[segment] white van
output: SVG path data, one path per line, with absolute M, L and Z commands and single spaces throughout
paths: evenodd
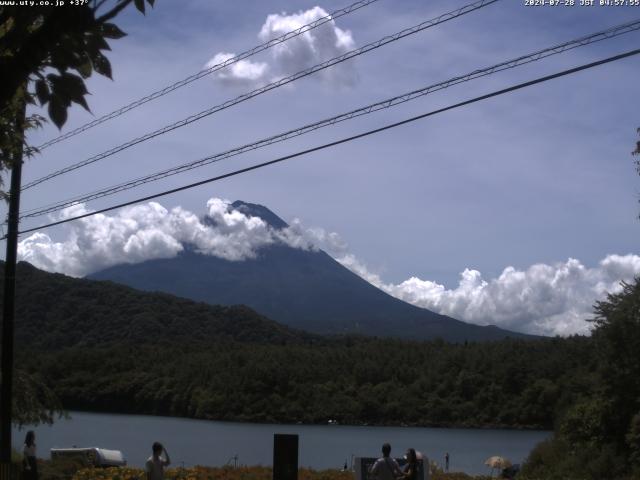
M 103 467 L 126 466 L 126 461 L 122 452 L 118 450 L 110 450 L 96 447 L 80 448 L 75 447 L 71 448 L 53 448 L 50 450 L 51 454 L 51 460 L 54 461 L 64 459 L 74 459 L 79 460 L 89 466 Z

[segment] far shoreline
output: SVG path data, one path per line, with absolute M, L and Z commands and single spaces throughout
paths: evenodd
M 339 427 L 390 428 L 441 429 L 451 430 L 512 431 L 537 432 L 545 432 L 554 433 L 553 429 L 545 428 L 541 426 L 513 426 L 496 424 L 484 425 L 459 425 L 453 424 L 441 425 L 404 424 L 388 423 L 378 423 L 374 424 L 366 423 L 353 424 L 347 423 L 308 423 L 289 421 L 264 421 L 249 419 L 220 419 L 180 416 L 150 413 L 128 412 L 74 408 L 65 410 L 65 413 L 69 415 L 69 419 L 73 420 L 73 413 L 99 414 L 104 415 L 136 416 L 158 418 L 174 419 L 184 421 L 201 421 L 228 424 L 246 424 L 265 425 L 319 427 Z M 63 417 L 57 417 L 54 422 L 66 419 Z M 27 427 L 23 426 L 21 430 Z

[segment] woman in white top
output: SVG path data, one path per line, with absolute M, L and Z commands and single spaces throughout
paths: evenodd
M 23 450 L 24 457 L 23 461 L 24 469 L 24 480 L 37 480 L 38 476 L 36 456 L 35 433 L 32 431 L 28 431 L 26 435 Z

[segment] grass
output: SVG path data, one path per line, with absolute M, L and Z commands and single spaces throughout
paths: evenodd
M 79 459 L 59 459 L 55 461 L 39 459 L 38 464 L 39 480 L 147 480 L 144 470 L 140 468 L 124 467 L 102 468 L 87 467 Z M 235 468 L 230 466 L 214 467 L 197 466 L 190 468 L 170 468 L 165 471 L 165 480 L 273 480 L 271 467 L 256 466 Z M 298 472 L 298 480 L 354 480 L 354 474 L 350 471 L 345 472 L 333 469 L 323 470 L 314 470 L 306 468 L 300 468 Z M 434 465 L 432 469 L 431 480 L 491 480 L 489 476 L 473 476 L 463 473 L 445 473 Z M 15 466 L 16 471 L 22 471 L 22 455 L 13 449 L 12 455 L 12 462 Z
M 38 460 L 39 480 L 147 480 L 144 470 L 140 468 L 125 467 L 103 468 L 88 468 L 74 460 L 58 460 L 54 462 L 47 460 Z M 210 467 L 199 466 L 190 468 L 170 468 L 165 471 L 165 480 L 272 480 L 272 468 L 259 466 L 234 468 L 229 466 L 221 467 Z M 301 468 L 298 472 L 298 480 L 354 480 L 353 472 L 345 472 L 338 470 L 316 470 Z M 462 473 L 444 473 L 438 470 L 432 473 L 431 480 L 490 480 L 488 476 L 472 476 Z M 20 465 L 16 464 L 18 470 Z

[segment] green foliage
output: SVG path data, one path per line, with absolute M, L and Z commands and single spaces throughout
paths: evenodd
M 61 417 L 65 415 L 60 400 L 39 374 L 35 373 L 28 373 L 20 369 L 16 369 L 14 373 L 13 400 L 13 423 L 20 426 L 27 425 L 51 424 L 56 417 Z
M 629 428 L 632 417 L 640 410 L 640 362 L 637 357 L 640 350 L 640 279 L 632 284 L 622 283 L 623 288 L 620 293 L 608 296 L 607 300 L 596 304 L 595 332 L 593 336 L 596 343 L 603 394 L 611 403 L 611 413 L 607 419 L 608 436 L 616 441 L 618 446 L 623 447 L 625 443 L 624 437 Z
M 69 480 L 79 471 L 86 468 L 86 461 L 75 458 L 59 458 L 54 461 L 48 460 L 38 460 L 38 471 L 40 480 Z M 145 477 L 141 477 L 143 480 Z
M 21 7 L 0 6 L 0 70 L 2 74 L 2 85 L 0 91 L 0 170 L 11 167 L 24 145 L 24 130 L 40 124 L 45 119 L 36 115 L 24 120 L 24 105 L 38 103 L 42 106 L 47 106 L 49 117 L 59 129 L 67 121 L 67 111 L 74 102 L 89 111 L 85 97 L 88 93 L 84 81 L 94 72 L 112 78 L 111 66 L 104 52 L 110 49 L 107 39 L 117 39 L 126 35 L 111 20 L 132 2 L 144 14 L 145 0 L 119 0 L 108 10 L 103 13 L 97 12 L 105 4 L 105 0 L 97 2 L 89 2 L 69 8 L 61 8 L 54 5 Z M 152 6 L 155 0 L 146 0 Z M 27 155 L 32 152 L 27 148 Z
M 607 433 L 607 420 L 611 415 L 611 404 L 601 397 L 588 398 L 582 398 L 573 406 L 568 411 L 563 417 L 559 429 L 559 434 L 572 445 L 581 444 L 585 444 L 591 447 L 596 447 L 605 441 Z
M 0 7 L 0 65 L 7 74 L 6 82 L 0 94 L 0 105 L 6 106 L 20 88 L 27 83 L 33 83 L 33 93 L 41 105 L 49 104 L 49 115 L 57 126 L 61 127 L 66 121 L 66 110 L 73 102 L 89 110 L 84 96 L 88 93 L 83 80 L 91 76 L 93 71 L 111 78 L 111 66 L 103 51 L 111 50 L 106 39 L 119 39 L 126 35 L 115 24 L 108 22 L 133 1 L 137 9 L 144 13 L 145 7 L 144 0 L 120 0 L 110 10 L 99 15 L 98 10 L 105 2 L 91 3 L 63 9 L 52 5 L 27 8 Z M 55 73 L 43 74 L 53 69 Z M 153 6 L 153 0 L 147 0 Z
M 626 436 L 626 441 L 629 448 L 629 463 L 633 471 L 636 475 L 640 476 L 640 412 L 631 419 L 629 431 Z
M 531 452 L 518 478 L 522 480 L 580 480 L 591 479 L 604 480 L 611 479 L 621 480 L 625 478 L 631 478 L 625 475 L 626 466 L 623 458 L 609 445 L 576 446 L 571 444 L 561 436 L 557 436 L 552 439 L 541 443 Z
M 147 293 L 109 282 L 92 281 L 43 272 L 21 261 L 17 266 L 16 301 L 16 323 L 15 340 L 18 348 L 25 347 L 47 350 L 73 346 L 84 347 L 115 345 L 176 344 L 205 346 L 232 341 L 277 344 L 315 342 L 320 337 L 291 329 L 265 318 L 244 306 L 222 307 L 187 300 L 161 293 Z
M 345 339 L 328 339 L 322 342 L 276 345 L 235 341 L 149 345 L 76 346 L 57 350 L 23 350 L 21 364 L 46 376 L 67 409 L 75 409 L 185 416 L 205 419 L 292 423 L 325 423 L 331 418 L 347 424 L 403 424 L 441 426 L 493 426 L 550 428 L 555 420 L 552 412 L 545 417 L 528 408 L 528 395 L 506 392 L 510 379 L 503 366 L 509 357 L 518 354 L 528 359 L 532 366 L 526 373 L 525 382 L 532 384 L 547 372 L 557 372 L 545 379 L 561 386 L 567 376 L 576 373 L 562 368 L 566 361 L 562 342 L 550 341 L 521 342 L 506 341 L 489 344 L 457 345 L 360 338 L 350 340 L 350 347 Z M 464 383 L 456 383 L 454 379 L 467 376 L 477 378 L 474 392 L 469 392 Z M 544 407 L 546 412 L 555 411 L 552 404 Z M 586 354 L 587 341 L 573 339 L 584 345 Z M 455 363 L 463 357 L 464 364 Z
M 596 362 L 594 372 L 586 383 L 590 388 L 577 393 L 577 400 L 560 415 L 559 427 L 553 439 L 538 446 L 531 455 L 523 471 L 524 478 L 568 478 L 621 479 L 640 474 L 640 363 L 637 358 L 640 347 L 640 278 L 632 284 L 623 283 L 621 292 L 609 295 L 605 301 L 597 302 L 595 309 L 595 329 L 592 336 L 593 356 Z

